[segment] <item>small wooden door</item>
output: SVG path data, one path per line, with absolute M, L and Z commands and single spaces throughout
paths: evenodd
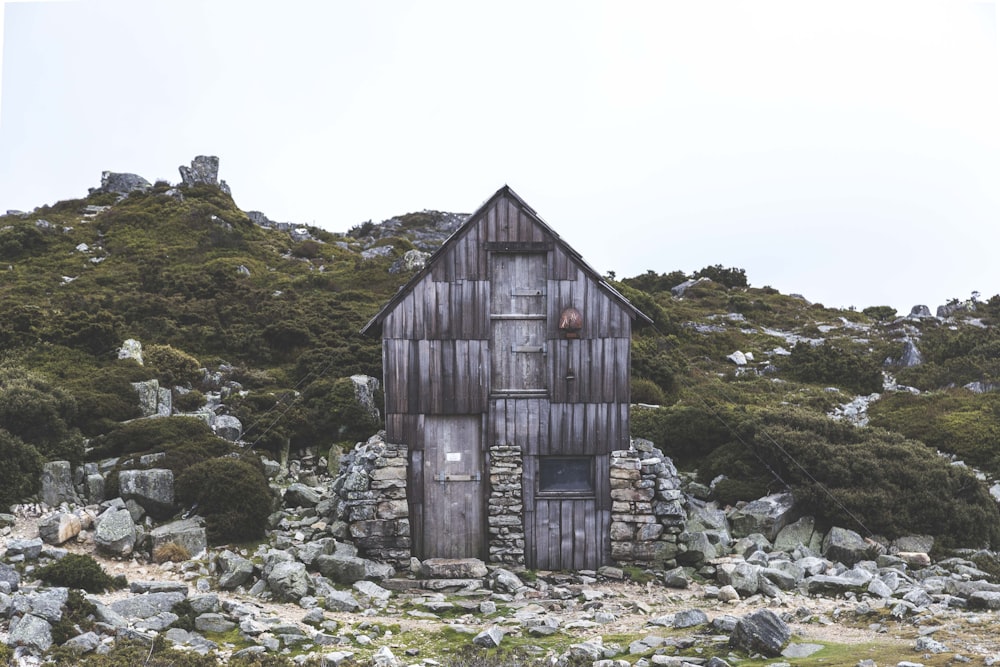
M 482 420 L 478 415 L 463 416 L 425 416 L 425 441 L 423 459 L 423 526 L 420 555 L 424 558 L 485 558 L 484 486 L 482 442 L 481 432 Z
M 494 253 L 492 257 L 491 302 L 492 339 L 491 344 L 492 367 L 491 392 L 496 393 L 544 393 L 547 389 L 545 360 L 546 356 L 547 283 L 545 253 Z

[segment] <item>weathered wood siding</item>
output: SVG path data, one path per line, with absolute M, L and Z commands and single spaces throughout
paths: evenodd
M 578 257 L 512 197 L 499 196 L 449 240 L 422 275 L 382 318 L 387 438 L 408 445 L 411 456 L 409 488 L 413 542 L 419 558 L 459 553 L 438 544 L 450 521 L 439 521 L 447 513 L 432 504 L 457 508 L 462 485 L 429 488 L 443 468 L 441 449 L 461 442 L 478 452 L 462 461 L 484 466 L 489 444 L 517 445 L 524 455 L 524 499 L 526 556 L 529 567 L 564 569 L 597 568 L 609 558 L 610 493 L 608 487 L 608 452 L 628 447 L 628 420 L 631 324 L 634 313 L 582 266 Z M 538 458 L 547 456 L 594 456 L 595 485 L 593 497 L 536 496 Z M 584 315 L 578 339 L 569 339 L 557 328 L 561 312 L 571 306 Z M 485 551 L 484 541 L 475 535 L 464 541 L 461 550 Z M 474 423 L 482 423 L 479 438 L 466 437 L 465 432 Z M 481 507 L 483 492 L 477 485 L 474 502 Z M 448 426 L 448 416 L 461 426 Z

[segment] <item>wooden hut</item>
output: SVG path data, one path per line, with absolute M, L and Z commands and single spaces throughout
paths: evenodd
M 609 562 L 609 452 L 629 446 L 630 338 L 634 318 L 649 320 L 580 258 L 521 198 L 505 185 L 471 216 L 362 330 L 382 337 L 387 441 L 408 445 L 410 459 L 407 490 L 413 554 L 420 558 L 476 557 L 541 569 L 592 569 Z

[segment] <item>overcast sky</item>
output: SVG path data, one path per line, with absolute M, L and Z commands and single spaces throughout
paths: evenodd
M 739 2 L 427 1 L 77 0 L 75 2 L 3 2 L 2 91 L 0 95 L 0 210 L 24 209 L 85 195 L 107 169 L 178 182 L 177 167 L 199 154 L 217 155 L 238 206 L 279 220 L 312 224 L 334 231 L 424 208 L 469 213 L 507 183 L 597 270 L 625 277 L 646 271 L 694 271 L 710 264 L 742 267 L 755 287 L 767 285 L 831 306 L 936 306 L 979 290 L 984 298 L 1000 292 L 1000 64 L 995 2 L 747 0 Z

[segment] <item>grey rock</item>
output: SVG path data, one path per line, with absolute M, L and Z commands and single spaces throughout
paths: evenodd
M 314 507 L 319 503 L 322 498 L 319 491 L 304 484 L 296 482 L 290 485 L 287 489 L 284 496 L 285 506 L 290 507 Z
M 309 587 L 309 577 L 304 564 L 299 562 L 283 562 L 275 565 L 266 577 L 266 581 L 269 588 L 278 600 L 287 601 L 297 601 L 308 593 Z
M 142 347 L 141 342 L 135 339 L 126 339 L 118 351 L 118 360 L 131 359 L 137 362 L 140 366 L 143 365 Z
M 923 363 L 923 359 L 921 353 L 912 339 L 906 338 L 903 342 L 903 349 L 901 355 L 896 363 L 899 367 L 906 368 L 914 367 Z
M 203 552 L 207 549 L 207 538 L 203 520 L 199 517 L 191 517 L 191 518 L 174 521 L 154 528 L 150 533 L 153 550 L 169 543 L 175 543 L 185 548 L 192 558 Z
M 685 569 L 681 567 L 677 567 L 667 571 L 664 574 L 664 585 L 670 588 L 684 589 L 689 587 L 690 583 L 690 579 Z
M 229 620 L 220 613 L 202 613 L 194 619 L 195 630 L 199 632 L 210 632 L 223 633 L 233 629 L 237 626 L 233 621 Z
M 171 612 L 175 605 L 186 599 L 186 594 L 179 592 L 155 592 L 133 596 L 112 602 L 109 607 L 114 613 L 126 619 L 145 619 L 153 617 L 165 612 Z
M 874 555 L 874 544 L 867 541 L 854 531 L 834 526 L 827 534 L 823 542 L 823 555 L 833 561 L 838 561 L 850 566 L 860 561 L 868 559 Z
M 62 587 L 56 587 L 43 592 L 36 592 L 28 598 L 30 605 L 30 612 L 34 615 L 50 623 L 58 623 L 62 618 L 62 610 L 68 600 L 69 589 Z
M 822 650 L 824 646 L 820 644 L 802 643 L 789 643 L 787 647 L 781 652 L 781 656 L 787 658 L 806 658 Z
M 65 502 L 77 505 L 80 501 L 74 489 L 71 465 L 68 461 L 49 461 L 42 466 L 40 500 L 51 507 L 56 507 Z
M 670 289 L 673 297 L 682 298 L 686 295 L 687 291 L 696 286 L 713 282 L 708 278 L 702 277 L 700 278 L 688 280 Z
M 242 423 L 237 417 L 230 415 L 217 415 L 212 420 L 212 427 L 215 434 L 231 442 L 235 442 L 239 440 L 243 433 L 243 428 Z
M 355 597 L 351 593 L 331 589 L 324 593 L 324 606 L 328 611 L 343 612 L 356 612 L 361 610 L 361 605 Z
M 217 564 L 220 570 L 218 581 L 220 587 L 226 590 L 232 590 L 246 583 L 253 574 L 254 566 L 251 561 L 229 550 L 225 550 L 217 555 Z
M 356 591 L 362 596 L 372 602 L 373 606 L 382 607 L 391 599 L 392 592 L 371 581 L 364 580 L 355 582 L 352 587 Z
M 171 515 L 174 511 L 174 476 L 172 470 L 161 468 L 154 468 L 143 470 L 122 470 L 119 474 L 119 487 L 120 497 L 125 500 L 135 500 L 150 516 L 161 518 Z
M 924 636 L 917 639 L 914 646 L 914 650 L 921 653 L 926 652 L 934 654 L 938 654 L 945 653 L 949 651 L 948 647 L 940 641 L 935 640 L 930 637 Z
M 43 653 L 53 645 L 52 629 L 49 623 L 43 619 L 32 614 L 24 614 L 11 629 L 7 641 L 8 645 L 17 646 L 25 646 Z
M 100 637 L 94 631 L 89 631 L 76 636 L 66 641 L 62 646 L 80 654 L 84 654 L 96 650 L 101 643 Z
M 791 522 L 792 518 L 794 499 L 790 493 L 784 493 L 767 496 L 751 502 L 730 514 L 728 518 L 731 532 L 734 537 L 741 537 L 756 533 L 763 534 L 770 542 L 775 539 L 779 531 Z
M 214 185 L 219 185 L 218 175 L 219 169 L 219 158 L 215 156 L 196 156 L 192 161 L 190 167 L 181 165 L 179 169 L 183 185 L 189 186 L 201 184 Z
M 420 573 L 423 578 L 434 579 L 464 579 L 481 578 L 487 576 L 488 572 L 484 562 L 478 559 L 449 559 L 433 558 L 422 561 Z
M 967 601 L 969 609 L 984 610 L 1000 610 L 1000 592 L 996 591 L 977 591 L 968 596 Z
M 322 575 L 336 582 L 343 584 L 351 584 L 366 578 L 366 560 L 355 556 L 342 555 L 335 553 L 327 555 L 321 555 L 316 558 L 316 565 Z
M 815 530 L 815 519 L 811 516 L 804 516 L 793 522 L 788 524 L 780 530 L 774 540 L 774 550 L 779 551 L 790 551 L 800 545 L 818 551 L 821 547 L 821 542 L 817 538 Z
M 9 592 L 17 591 L 20 583 L 20 575 L 16 569 L 6 563 L 0 562 L 0 586 L 4 586 Z
M 172 412 L 172 398 L 171 393 L 168 389 L 160 388 L 158 380 L 152 380 L 130 383 L 138 396 L 140 411 L 144 417 L 152 417 L 156 416 L 169 417 Z
M 756 652 L 768 657 L 778 657 L 792 635 L 789 628 L 773 611 L 762 609 L 739 619 L 729 641 L 730 646 L 749 652 Z
M 40 538 L 30 538 L 28 539 L 12 539 L 7 541 L 6 548 L 6 553 L 7 557 L 20 555 L 26 560 L 36 560 L 41 554 L 44 544 Z
M 709 620 L 706 614 L 702 611 L 698 609 L 681 610 L 675 613 L 672 624 L 672 628 L 680 629 L 698 626 L 707 624 Z
M 149 190 L 152 186 L 146 179 L 136 174 L 130 173 L 121 173 L 109 171 L 102 171 L 101 186 L 97 190 L 102 192 L 126 195 L 134 191 L 144 192 Z
M 759 587 L 759 566 L 742 561 L 721 563 L 718 567 L 716 576 L 719 584 L 731 586 L 741 595 L 746 596 L 755 594 Z
M 379 380 L 370 376 L 357 374 L 359 375 L 352 375 L 350 379 L 354 387 L 356 401 L 372 418 L 376 422 L 381 420 L 381 414 L 375 396 L 380 385 Z
M 494 648 L 499 647 L 504 635 L 504 631 L 497 625 L 493 625 L 476 635 L 473 639 L 473 643 L 477 646 L 485 648 Z
M 916 305 L 912 307 L 908 317 L 915 319 L 921 319 L 933 317 L 928 306 L 924 305 Z
M 132 553 L 136 539 L 136 527 L 131 515 L 127 509 L 118 509 L 110 508 L 99 517 L 94 535 L 95 543 L 100 551 L 113 555 L 124 556 Z
M 495 591 L 511 593 L 516 593 L 524 588 L 524 584 L 515 573 L 503 568 L 497 568 L 490 573 L 487 578 L 490 587 Z

